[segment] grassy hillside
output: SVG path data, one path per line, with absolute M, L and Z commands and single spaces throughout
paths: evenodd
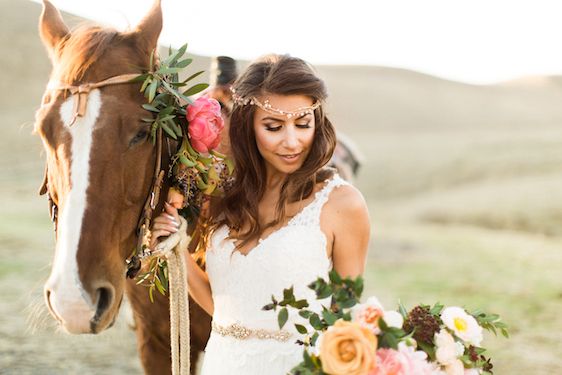
M 366 273 L 367 293 L 376 293 L 389 307 L 400 298 L 408 305 L 439 300 L 446 304 L 463 304 L 470 308 L 482 307 L 501 314 L 512 327 L 512 340 L 488 339 L 498 374 L 562 374 L 561 318 L 562 300 L 562 105 L 562 77 L 531 77 L 494 86 L 467 85 L 401 69 L 360 66 L 318 66 L 330 89 L 329 114 L 339 130 L 346 132 L 363 152 L 364 163 L 357 184 L 369 202 L 373 236 Z M 35 194 L 44 172 L 40 140 L 31 134 L 34 114 L 48 78 L 50 64 L 36 31 L 40 5 L 22 0 L 0 0 L 0 14 L 6 15 L 0 25 L 0 43 L 4 52 L 0 57 L 2 124 L 0 131 L 0 284 L 3 300 L 0 310 L 0 373 L 39 374 L 84 373 L 140 373 L 133 336 L 122 318 L 112 330 L 95 337 L 78 337 L 54 333 L 54 321 L 46 314 L 41 295 L 42 285 L 49 273 L 53 247 L 53 237 L 45 200 Z M 197 56 L 199 67 L 206 70 L 210 59 Z M 64 15 L 70 25 L 79 19 Z

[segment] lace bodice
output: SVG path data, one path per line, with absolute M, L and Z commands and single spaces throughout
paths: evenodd
M 284 226 L 273 232 L 259 243 L 245 255 L 235 250 L 234 240 L 228 238 L 229 229 L 225 226 L 220 227 L 213 233 L 206 254 L 206 270 L 209 276 L 214 304 L 213 322 L 219 325 L 226 326 L 235 323 L 255 329 L 278 330 L 277 313 L 270 311 L 263 311 L 262 307 L 271 302 L 271 295 L 282 298 L 283 289 L 293 286 L 296 299 L 307 298 L 311 309 L 320 311 L 320 301 L 316 300 L 314 292 L 306 287 L 318 277 L 327 278 L 333 262 L 327 257 L 327 239 L 320 227 L 320 216 L 322 208 L 334 188 L 348 183 L 336 174 L 325 182 L 325 186 L 315 193 L 314 199 L 298 213 Z M 260 341 L 252 343 L 246 340 L 232 344 L 233 352 L 243 344 L 245 348 L 231 358 L 241 366 L 249 352 L 263 351 L 263 356 L 268 356 L 268 350 L 281 355 L 285 347 L 289 352 L 302 351 L 295 343 L 295 337 L 285 343 Z M 299 337 L 293 323 L 306 325 L 306 321 L 299 316 L 297 312 L 290 309 L 288 322 L 283 329 Z M 225 343 L 221 342 L 223 361 L 228 355 L 224 349 Z

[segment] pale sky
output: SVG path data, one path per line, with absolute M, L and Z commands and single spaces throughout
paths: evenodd
M 209 56 L 224 55 L 250 60 L 267 53 L 289 53 L 315 64 L 354 64 L 399 67 L 426 73 L 449 79 L 478 84 L 493 83 L 529 75 L 543 75 L 562 74 L 562 0 L 348 0 L 279 0 L 274 2 L 265 0 L 162 0 L 164 13 L 164 27 L 160 40 L 160 44 L 178 47 L 188 41 L 190 52 Z M 152 5 L 152 0 L 51 0 L 59 9 L 123 29 L 134 26 Z

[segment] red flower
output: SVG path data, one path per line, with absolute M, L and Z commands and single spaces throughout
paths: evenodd
M 187 112 L 186 117 L 189 123 L 188 131 L 192 147 L 197 151 L 201 153 L 206 153 L 218 146 L 220 142 L 220 134 L 224 126 L 224 122 L 221 116 L 221 110 L 220 105 L 217 100 L 204 96 L 202 96 L 187 107 Z

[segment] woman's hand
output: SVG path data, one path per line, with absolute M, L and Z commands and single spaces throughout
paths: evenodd
M 157 240 L 161 237 L 166 237 L 172 234 L 177 232 L 180 225 L 180 221 L 178 212 L 176 208 L 169 203 L 165 201 L 164 207 L 164 211 L 157 217 L 153 221 L 151 233 L 150 244 L 150 249 L 155 249 L 155 248 L 159 241 Z

